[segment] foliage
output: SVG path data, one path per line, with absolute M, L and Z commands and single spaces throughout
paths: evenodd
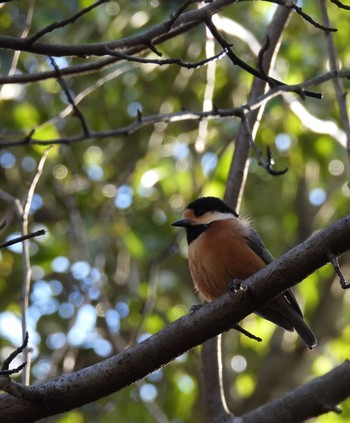
M 201 195 L 223 196 L 239 119 L 208 119 L 204 141 L 199 136 L 199 121 L 182 120 L 145 126 L 127 136 L 114 136 L 55 146 L 50 150 L 31 205 L 29 231 L 45 228 L 48 234 L 30 241 L 30 258 L 33 272 L 27 320 L 32 356 L 32 383 L 95 363 L 156 332 L 188 311 L 198 300 L 187 271 L 185 238 L 170 226 L 189 201 Z M 268 102 L 255 141 L 262 151 L 271 146 L 277 169 L 288 167 L 288 172 L 278 178 L 267 174 L 252 153 L 241 213 L 250 216 L 269 249 L 277 257 L 321 227 L 348 213 L 350 192 L 347 183 L 347 162 L 342 125 L 331 81 L 313 88 L 324 93 L 323 100 L 307 98 L 304 102 L 295 94 L 285 94 Z M 309 277 L 297 287 L 296 292 L 320 344 L 314 352 L 305 351 L 296 337 L 254 316 L 247 317 L 242 326 L 263 338 L 263 343 L 255 343 L 234 332 L 224 335 L 225 382 L 230 404 L 239 413 L 265 402 L 315 376 L 326 372 L 347 358 L 350 333 L 350 297 L 339 286 L 332 268 L 327 266 Z M 193 69 L 170 65 L 141 64 L 125 61 L 115 63 L 96 72 L 68 76 L 65 82 L 91 130 L 101 131 L 126 126 L 136 119 L 139 111 L 145 116 L 184 110 L 201 111 L 208 82 L 208 65 Z M 48 421 L 63 422 L 101 421 L 142 422 L 164 421 L 185 422 L 199 421 L 203 411 L 199 351 L 188 353 L 124 391 Z M 71 136 L 81 132 L 81 122 L 74 114 L 60 85 L 52 78 L 35 83 L 3 85 L 0 91 L 1 137 L 2 142 L 22 137 L 35 128 L 35 138 L 43 140 Z M 166 20 L 178 6 L 178 2 L 126 1 L 104 3 L 72 24 L 45 35 L 44 42 L 77 45 L 113 40 L 131 35 Z M 274 71 L 275 76 L 287 83 L 298 83 L 328 71 L 324 33 L 294 13 L 285 33 Z M 0 152 L 1 204 L 2 237 L 4 241 L 20 233 L 22 223 L 10 198 L 25 200 L 46 146 L 30 144 L 17 147 L 3 147 Z M 21 290 L 24 268 L 21 245 L 0 250 L 0 350 L 2 359 L 21 342 Z M 215 61 L 214 105 L 220 109 L 236 107 L 246 102 L 253 78 L 225 57 Z M 250 29 L 248 34 L 261 42 L 275 8 L 275 4 L 264 2 L 242 2 L 224 9 L 219 15 Z M 206 59 L 206 31 L 201 25 L 158 46 L 164 58 L 180 58 L 188 63 Z M 53 22 L 64 19 L 91 4 L 83 0 L 36 4 L 29 28 L 30 35 Z M 1 3 L 0 27 L 3 34 L 19 37 L 26 27 L 31 2 Z M 334 38 L 340 63 L 347 66 L 348 13 L 331 4 L 329 10 L 333 25 L 339 29 Z M 21 52 L 15 69 L 18 74 L 35 73 L 52 69 L 48 57 Z M 234 45 L 235 52 L 246 62 L 255 67 L 256 58 L 245 36 L 225 35 Z M 318 422 L 350 422 L 350 403 L 346 401 L 339 416 L 328 414 L 318 418 Z M 1 75 L 11 73 L 15 54 L 9 50 L 1 50 Z M 322 22 L 319 2 L 310 2 L 304 9 L 315 21 Z M 90 60 L 76 57 L 55 58 L 60 68 Z M 349 274 L 349 261 L 346 256 L 342 262 L 344 274 Z M 305 108 L 299 116 L 296 110 L 298 104 Z M 349 81 L 343 79 L 344 89 L 348 89 Z

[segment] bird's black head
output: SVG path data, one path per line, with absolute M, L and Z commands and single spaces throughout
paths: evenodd
M 220 199 L 215 197 L 203 197 L 194 201 L 187 206 L 183 214 L 183 218 L 177 221 L 172 223 L 173 226 L 182 227 L 186 229 L 188 245 L 189 244 L 196 239 L 215 221 L 234 218 L 238 217 L 237 213 Z
M 199 198 L 192 202 L 187 206 L 187 209 L 193 210 L 194 215 L 198 217 L 203 215 L 206 213 L 216 212 L 225 213 L 230 213 L 237 217 L 239 215 L 230 207 L 220 199 L 216 197 L 205 197 Z

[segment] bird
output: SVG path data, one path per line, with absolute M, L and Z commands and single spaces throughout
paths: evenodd
M 196 290 L 209 302 L 227 292 L 231 282 L 237 280 L 244 280 L 273 261 L 273 257 L 252 225 L 249 219 L 239 217 L 237 213 L 221 199 L 209 196 L 199 198 L 189 204 L 184 210 L 182 219 L 172 222 L 172 226 L 185 228 L 188 246 L 188 263 L 191 276 Z M 289 331 L 295 330 L 310 350 L 316 346 L 317 341 L 313 332 L 304 320 L 302 312 L 292 291 L 288 289 L 274 299 L 270 300 L 254 312 L 258 315 Z

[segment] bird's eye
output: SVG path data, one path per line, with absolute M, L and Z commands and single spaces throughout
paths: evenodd
M 201 216 L 205 214 L 206 212 L 206 210 L 202 209 L 197 209 L 199 210 L 195 210 L 195 215 L 197 216 Z

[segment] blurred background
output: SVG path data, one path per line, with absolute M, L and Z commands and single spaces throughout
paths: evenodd
M 236 118 L 202 121 L 183 121 L 145 126 L 127 137 L 110 137 L 54 146 L 49 152 L 30 203 L 28 230 L 46 229 L 47 235 L 30 240 L 29 254 L 32 273 L 27 318 L 29 345 L 33 348 L 30 383 L 35 383 L 94 364 L 150 336 L 189 311 L 199 300 L 193 289 L 186 258 L 187 247 L 184 233 L 170 226 L 190 201 L 202 195 L 223 196 L 239 122 Z M 349 213 L 348 166 L 345 143 L 332 82 L 315 87 L 325 98 L 301 100 L 297 95 L 286 94 L 268 102 L 256 138 L 257 145 L 263 151 L 270 145 L 277 171 L 288 167 L 288 173 L 278 177 L 269 176 L 252 154 L 240 214 L 250 217 L 271 253 L 277 257 L 322 228 Z M 322 375 L 349 357 L 350 329 L 350 294 L 342 290 L 331 266 L 324 266 L 296 287 L 296 296 L 320 343 L 314 351 L 307 351 L 296 336 L 252 315 L 241 322 L 244 328 L 263 338 L 263 343 L 257 343 L 234 332 L 224 334 L 224 373 L 228 403 L 236 414 L 252 409 L 316 376 Z M 138 109 L 144 116 L 183 110 L 198 111 L 205 109 L 204 98 L 209 98 L 220 109 L 236 107 L 246 102 L 253 78 L 224 57 L 206 66 L 191 70 L 177 66 L 117 62 L 94 72 L 66 77 L 65 82 L 91 130 L 103 131 L 128 125 L 137 117 Z M 204 414 L 199 346 L 136 384 L 97 402 L 45 421 L 63 423 L 98 422 L 133 422 L 188 423 L 201 421 Z M 81 123 L 73 114 L 64 92 L 55 79 L 43 79 L 35 83 L 2 85 L 0 89 L 0 144 L 20 139 L 35 128 L 35 139 L 46 140 L 81 134 Z M 175 1 L 119 0 L 103 4 L 74 23 L 46 35 L 41 41 L 56 44 L 83 44 L 109 41 L 132 35 L 168 19 L 182 2 Z M 43 155 L 48 146 L 33 145 L 0 148 L 0 203 L 1 243 L 20 235 L 22 226 L 17 200 L 24 204 Z M 284 35 L 273 76 L 293 85 L 326 72 L 329 64 L 323 32 L 294 14 Z M 0 251 L 0 359 L 4 360 L 22 341 L 21 304 L 22 286 L 26 271 L 21 243 Z M 224 9 L 214 22 L 242 59 L 255 67 L 257 53 L 276 6 L 266 2 L 242 2 Z M 26 31 L 31 35 L 53 22 L 65 19 L 92 3 L 87 1 L 62 1 L 55 5 L 50 2 L 12 2 L 0 4 L 0 30 L 3 35 L 19 37 Z M 221 48 L 209 38 L 203 25 L 157 46 L 165 58 L 180 58 L 185 61 L 195 62 L 205 59 L 210 51 L 219 53 Z M 1 75 L 34 74 L 52 70 L 49 59 L 44 56 L 2 49 L 0 53 Z M 329 12 L 338 32 L 333 35 L 341 67 L 349 67 L 349 13 L 330 4 Z M 316 419 L 321 423 L 350 421 L 350 404 L 348 400 L 342 405 L 343 415 L 327 414 Z M 54 59 L 60 68 L 84 63 L 89 59 L 63 57 Z M 303 9 L 317 21 L 322 21 L 318 2 L 309 2 Z M 350 278 L 349 254 L 341 260 L 343 273 Z M 349 89 L 349 81 L 344 80 L 344 90 Z

